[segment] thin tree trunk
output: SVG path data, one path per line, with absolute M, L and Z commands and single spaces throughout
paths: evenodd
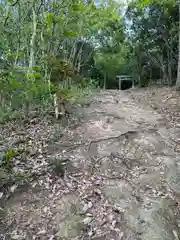
M 19 57 L 19 53 L 21 45 L 21 30 L 20 25 L 17 33 L 18 39 L 18 43 L 17 47 L 16 54 L 14 62 L 14 66 L 15 68 L 18 63 Z M 18 6 L 18 20 L 20 24 L 21 22 L 21 6 L 19 2 L 17 2 Z
M 168 86 L 172 85 L 171 84 L 171 68 L 170 55 L 170 51 L 171 50 L 167 49 L 167 78 Z
M 179 90 L 180 88 L 180 3 L 179 5 L 179 43 L 178 58 L 178 65 L 177 74 L 176 85 L 176 89 Z
M 164 60 L 163 55 L 159 55 L 159 59 L 160 67 L 162 71 L 162 82 L 160 83 L 165 84 L 168 82 L 168 79 L 166 67 L 164 63 Z
M 36 38 L 37 22 L 37 18 L 35 10 L 35 8 L 34 6 L 32 10 L 33 12 L 33 22 L 32 35 L 30 43 L 30 52 L 29 67 L 28 71 L 29 73 L 33 73 L 33 68 L 34 68 L 36 64 L 35 57 L 35 48 Z
M 173 61 L 173 37 L 171 33 L 171 38 L 170 53 L 170 67 L 169 71 L 171 86 L 173 83 L 172 75 Z
M 104 76 L 103 89 L 106 89 L 106 73 L 105 71 Z
M 152 82 L 152 67 L 150 65 L 150 74 L 149 81 L 151 85 Z

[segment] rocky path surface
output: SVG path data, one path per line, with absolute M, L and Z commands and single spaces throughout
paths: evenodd
M 105 91 L 95 94 L 88 107 L 84 108 L 84 116 L 74 128 L 67 128 L 64 135 L 56 138 L 56 142 L 46 145 L 47 156 L 66 163 L 65 177 L 57 176 L 47 173 L 39 177 L 26 192 L 19 192 L 5 203 L 6 215 L 1 239 L 22 239 L 31 240 L 35 239 L 46 240 L 84 239 L 105 240 L 180 240 L 180 157 L 179 153 L 180 133 L 178 99 L 167 89 L 159 92 L 142 90 L 118 91 Z

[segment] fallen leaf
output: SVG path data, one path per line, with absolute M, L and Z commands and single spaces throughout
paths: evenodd
M 119 235 L 119 239 L 123 239 L 121 238 L 125 235 L 124 234 L 122 231 Z
M 37 234 L 37 235 L 41 235 L 46 233 L 45 229 L 40 230 Z
M 94 193 L 101 196 L 101 191 L 98 189 L 94 189 Z
M 94 231 L 89 231 L 88 234 L 89 237 L 92 237 L 94 233 L 92 232 Z
M 83 210 L 83 213 L 85 213 L 91 208 L 92 208 L 93 205 L 91 201 L 87 203 L 84 205 L 82 212 Z
M 53 235 L 47 240 L 53 240 L 54 239 L 54 235 Z
M 10 192 L 12 193 L 16 190 L 17 186 L 18 185 L 12 185 L 10 188 Z
M 48 212 L 48 207 L 46 205 L 43 210 L 45 214 L 46 213 Z
M 11 235 L 11 238 L 14 240 L 18 239 L 22 239 L 22 236 L 17 234 L 13 234 L 15 235 Z
M 3 192 L 0 192 L 0 200 L 3 196 Z
M 179 145 L 176 149 L 177 152 L 180 152 L 180 147 Z
M 180 240 L 179 239 L 177 232 L 174 230 L 172 231 L 174 235 L 176 240 Z
M 84 224 L 87 225 L 91 223 L 92 219 L 92 217 L 86 217 L 83 221 Z

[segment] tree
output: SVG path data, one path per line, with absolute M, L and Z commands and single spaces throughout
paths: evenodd
M 99 44 L 95 54 L 94 55 L 95 63 L 97 68 L 103 76 L 102 82 L 100 82 L 100 86 L 104 88 L 117 88 L 118 86 L 116 75 L 119 75 L 121 71 L 121 73 L 125 73 L 126 71 L 127 62 L 127 58 L 129 54 L 129 48 L 128 44 L 125 40 L 125 35 L 123 22 L 121 18 L 119 16 L 119 19 L 116 19 L 107 23 L 105 28 L 97 35 L 96 40 L 97 40 Z
M 177 71 L 176 85 L 177 89 L 179 88 L 180 84 L 180 42 L 180 9 L 179 2 L 177 2 L 174 0 L 165 0 L 161 1 L 157 0 L 152 0 L 144 1 L 146 0 L 142 0 L 138 1 L 134 1 L 134 4 L 142 9 L 142 8 L 146 7 L 151 4 L 157 4 L 166 12 L 168 12 L 169 6 L 171 10 L 172 8 L 177 9 L 178 9 L 178 20 L 176 16 L 176 20 L 175 23 L 176 23 L 177 22 L 179 26 L 178 35 L 178 65 Z M 172 61 L 172 57 L 173 53 L 172 48 L 172 40 L 174 39 L 171 31 L 168 32 L 171 34 L 171 37 L 170 41 L 167 41 L 167 37 L 165 42 L 166 46 L 166 48 L 168 44 L 169 51 L 167 53 L 167 58 Z M 168 74 L 170 78 L 171 76 L 171 67 L 169 63 L 168 65 Z M 177 25 L 175 24 L 175 27 L 174 25 L 173 30 L 176 29 Z M 171 18 L 172 14 L 170 17 Z
M 80 86 L 79 83 L 86 77 L 90 77 L 94 67 L 97 70 L 94 59 L 95 53 L 99 51 L 96 44 L 100 44 L 107 36 L 102 35 L 100 40 L 100 32 L 105 32 L 107 24 L 120 18 L 119 13 L 119 6 L 114 0 L 108 0 L 97 6 L 94 1 L 88 1 L 80 0 L 76 1 L 72 0 L 62 0 L 58 1 L 52 0 L 48 1 L 42 0 L 30 0 L 26 1 L 20 0 L 15 1 L 7 0 L 2 0 L 0 3 L 0 28 L 1 34 L 0 49 L 1 71 L 3 77 L 0 81 L 1 89 L 1 97 L 2 101 L 10 106 L 15 105 L 21 106 L 26 102 L 30 103 L 35 101 L 36 97 L 40 101 L 52 101 L 52 92 L 59 90 L 62 88 L 70 88 L 75 85 Z

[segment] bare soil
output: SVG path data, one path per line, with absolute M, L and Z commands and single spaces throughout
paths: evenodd
M 47 160 L 54 158 L 58 161 L 66 160 L 64 177 L 47 171 L 39 176 L 30 183 L 30 187 L 23 189 L 16 189 L 12 195 L 3 205 L 1 210 L 3 217 L 0 232 L 1 239 L 36 240 L 92 239 L 97 240 L 176 240 L 180 239 L 180 110 L 180 94 L 169 88 L 150 88 L 146 89 L 135 89 L 124 91 L 111 90 L 94 93 L 83 111 L 83 115 L 76 123 L 63 129 L 60 122 L 55 123 L 42 121 L 35 122 L 31 121 L 27 126 L 16 129 L 9 125 L 4 127 L 1 133 L 4 137 L 4 141 L 24 135 L 27 149 L 31 144 L 31 151 L 25 157 L 24 161 L 19 161 L 18 166 L 24 169 L 29 168 L 46 170 Z

